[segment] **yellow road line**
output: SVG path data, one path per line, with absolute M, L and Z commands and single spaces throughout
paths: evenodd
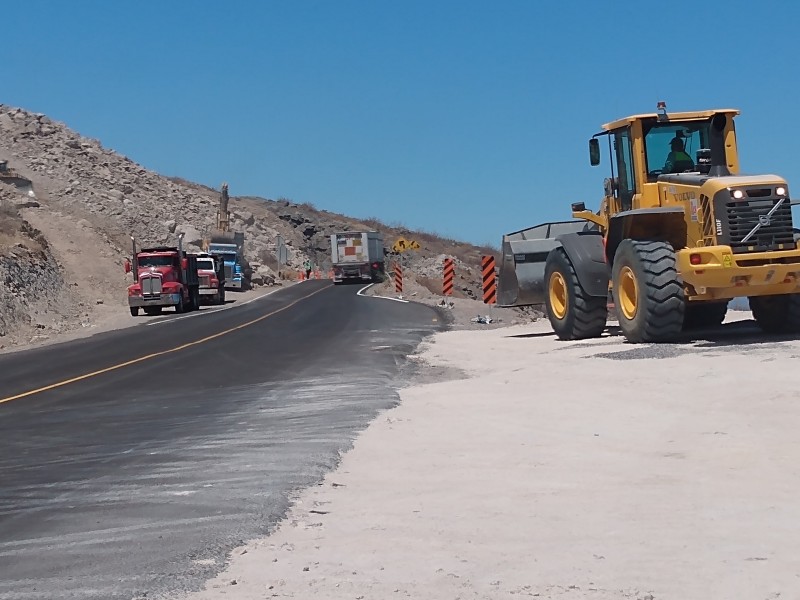
M 42 387 L 18 394 L 0 399 L 0 404 L 9 402 L 61 387 L 148 360 L 154 358 L 183 350 L 190 347 L 205 343 L 233 332 L 250 326 L 281 312 L 310 297 L 328 288 L 327 286 L 317 290 L 290 303 L 285 306 L 245 323 L 195 341 L 172 348 L 143 356 L 115 365 Z

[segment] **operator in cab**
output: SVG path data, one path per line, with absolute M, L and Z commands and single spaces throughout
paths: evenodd
M 670 143 L 671 150 L 667 157 L 662 173 L 679 173 L 687 171 L 693 171 L 695 167 L 694 163 L 688 153 L 685 152 L 683 140 L 678 137 L 674 137 Z

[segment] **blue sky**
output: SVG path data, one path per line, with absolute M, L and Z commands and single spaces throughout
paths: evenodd
M 596 210 L 609 166 L 589 167 L 587 140 L 605 122 L 633 113 L 654 111 L 657 100 L 666 100 L 671 111 L 735 106 L 743 111 L 737 123 L 742 171 L 778 173 L 800 186 L 800 139 L 797 25 L 800 9 L 795 2 L 597 2 L 356 0 L 302 1 L 26 1 L 13 8 L 16 27 L 5 27 L 0 43 L 4 59 L 0 102 L 44 113 L 161 174 L 179 176 L 215 187 L 227 180 L 232 194 L 285 198 L 356 217 L 372 217 L 473 242 L 498 244 L 503 233 L 546 221 L 569 219 L 569 204 L 579 200 Z

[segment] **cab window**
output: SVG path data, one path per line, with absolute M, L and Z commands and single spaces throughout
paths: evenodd
M 646 166 L 648 182 L 654 182 L 660 174 L 668 172 L 672 173 L 696 170 L 697 150 L 709 147 L 709 138 L 708 133 L 711 121 L 668 122 L 660 123 L 655 119 L 643 121 Z M 677 156 L 680 160 L 676 160 L 676 152 L 680 152 L 679 147 L 683 146 L 682 154 Z M 675 139 L 680 140 L 679 145 L 672 144 Z
M 144 255 L 138 257 L 138 263 L 140 267 L 151 267 L 170 266 L 174 266 L 175 261 L 173 255 Z

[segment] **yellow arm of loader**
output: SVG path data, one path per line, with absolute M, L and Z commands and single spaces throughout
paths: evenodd
M 606 216 L 601 214 L 599 215 L 587 210 L 581 211 L 572 211 L 573 218 L 586 220 L 596 224 L 603 230 L 607 229 L 608 222 Z

